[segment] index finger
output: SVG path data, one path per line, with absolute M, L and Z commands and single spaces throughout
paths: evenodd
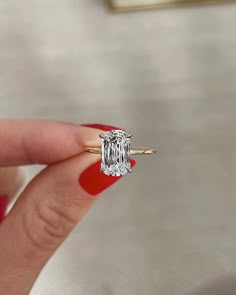
M 74 156 L 82 152 L 83 152 L 85 146 L 91 146 L 96 145 L 95 139 L 98 131 L 94 129 L 70 123 L 66 123 L 58 121 L 43 120 L 37 119 L 0 119 L 0 142 L 1 146 L 0 151 L 0 166 L 8 166 L 30 164 L 51 164 Z

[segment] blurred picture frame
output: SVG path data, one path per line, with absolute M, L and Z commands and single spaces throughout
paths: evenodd
M 109 5 L 112 10 L 119 11 L 139 10 L 143 9 L 162 8 L 176 6 L 182 5 L 213 4 L 228 2 L 236 2 L 236 0 L 108 0 Z

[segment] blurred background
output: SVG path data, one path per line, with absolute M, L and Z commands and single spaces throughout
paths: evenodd
M 80 123 L 104 123 L 123 127 L 133 134 L 133 145 L 160 146 L 161 156 L 139 157 L 134 171 L 108 191 L 52 258 L 38 280 L 32 292 L 33 295 L 49 294 L 90 295 L 127 294 L 131 295 L 214 294 L 236 294 L 236 213 L 236 135 L 236 55 L 236 5 L 199 6 L 125 13 L 110 13 L 104 1 L 76 0 L 14 0 L 0 2 L 0 117 L 31 117 L 64 120 Z M 25 167 L 28 181 L 42 167 Z

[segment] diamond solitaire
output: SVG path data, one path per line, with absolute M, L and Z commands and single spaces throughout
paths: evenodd
M 101 171 L 107 175 L 116 176 L 120 176 L 124 175 L 128 172 L 131 172 L 130 163 L 130 139 L 131 135 L 130 135 L 125 132 L 121 130 L 112 130 L 100 135 L 102 139 L 101 157 L 102 157 L 101 167 Z
M 112 130 L 106 132 L 99 135 L 102 140 L 101 148 L 93 147 L 87 147 L 86 150 L 88 152 L 97 154 L 101 154 L 101 167 L 100 171 L 107 175 L 112 176 L 122 176 L 132 171 L 130 161 L 130 155 L 150 154 L 154 154 L 157 150 L 146 147 L 136 148 L 130 149 L 130 141 L 131 135 L 122 130 Z

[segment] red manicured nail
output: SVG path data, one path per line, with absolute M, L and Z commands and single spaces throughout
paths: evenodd
M 106 174 L 100 172 L 101 161 L 97 161 L 97 162 L 93 164 L 89 167 L 80 175 L 79 182 L 82 188 L 90 194 L 94 196 L 100 193 L 109 187 L 121 178 L 123 176 L 116 177 L 105 175 Z M 133 167 L 136 163 L 135 159 L 131 159 L 131 167 Z
M 8 195 L 1 195 L 0 198 L 0 222 L 4 219 L 5 213 L 8 203 Z
M 106 125 L 100 124 L 81 124 L 81 126 L 89 127 L 91 128 L 100 129 L 104 131 L 117 130 L 117 129 L 121 130 L 125 130 L 118 127 Z

